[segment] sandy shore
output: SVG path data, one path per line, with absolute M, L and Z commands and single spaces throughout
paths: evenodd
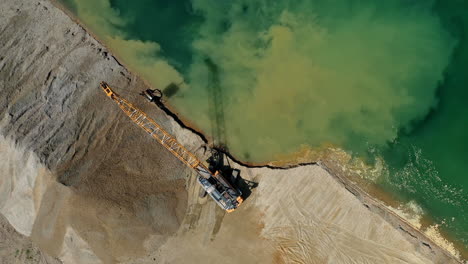
M 127 98 L 152 116 L 181 142 L 202 159 L 208 157 L 202 147 L 205 143 L 199 136 L 183 128 L 154 105 L 148 104 L 136 94 L 146 88 L 144 81 L 129 71 L 102 45 L 49 1 L 41 0 L 37 2 L 7 0 L 0 2 L 0 92 L 0 130 L 3 136 L 3 155 L 17 157 L 0 164 L 1 212 L 15 229 L 27 236 L 44 252 L 67 263 L 219 263 L 220 258 L 226 263 L 459 263 L 456 259 L 340 174 L 332 163 L 311 164 L 288 169 L 272 168 L 249 168 L 230 161 L 231 165 L 240 169 L 242 178 L 257 185 L 240 209 L 230 214 L 225 214 L 209 199 L 199 197 L 194 175 L 169 153 L 134 126 L 98 89 L 100 80 L 106 80 Z M 1 251 L 7 257 L 11 257 L 11 251 Z M 30 163 L 25 171 L 25 161 Z

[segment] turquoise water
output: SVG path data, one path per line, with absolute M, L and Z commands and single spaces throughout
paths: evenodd
M 398 193 L 408 199 L 415 199 L 439 223 L 443 223 L 445 231 L 458 238 L 464 246 L 468 248 L 468 128 L 468 87 L 468 9 L 466 1 L 447 1 L 436 6 L 446 28 L 454 34 L 459 40 L 458 44 L 446 69 L 444 79 L 438 86 L 436 93 L 438 101 L 424 119 L 415 122 L 413 129 L 407 132 L 401 132 L 396 143 L 390 144 L 389 148 L 384 148 L 382 152 L 391 170 L 390 176 L 382 180 L 382 184 L 390 190 Z
M 231 153 L 243 160 L 258 162 L 273 160 L 284 154 L 291 154 L 303 147 L 319 148 L 329 144 L 339 146 L 356 156 L 362 157 L 371 164 L 376 157 L 384 158 L 386 171 L 375 182 L 405 202 L 413 201 L 460 244 L 468 250 L 468 139 L 467 135 L 468 111 L 465 101 L 468 65 L 467 34 L 468 1 L 374 1 L 370 0 L 350 1 L 267 1 L 263 0 L 237 1 L 202 0 L 185 1 L 63 0 L 66 5 L 133 69 L 155 86 L 166 91 L 167 99 L 180 113 L 214 138 L 216 143 L 226 145 Z M 169 94 L 167 88 L 171 83 L 179 86 Z

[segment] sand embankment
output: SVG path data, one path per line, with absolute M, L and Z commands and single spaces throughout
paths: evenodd
M 99 82 L 104 79 L 129 100 L 134 102 L 202 159 L 207 155 L 201 147 L 204 143 L 198 136 L 184 129 L 153 105 L 147 103 L 136 94 L 146 88 L 142 80 L 130 72 L 115 59 L 109 51 L 48 1 L 5 0 L 0 2 L 0 129 L 2 135 L 3 161 L 0 167 L 1 212 L 17 230 L 30 238 L 42 251 L 67 263 L 199 263 L 259 263 L 455 263 L 455 260 L 402 222 L 384 217 L 387 211 L 374 204 L 363 205 L 362 193 L 353 194 L 344 187 L 347 183 L 339 181 L 318 165 L 301 166 L 293 169 L 249 168 L 234 164 L 240 169 L 242 178 L 258 184 L 242 207 L 228 216 L 209 199 L 197 197 L 199 190 L 192 173 L 156 142 L 140 131 L 98 89 Z M 14 251 L 1 251 L 5 256 L 15 260 Z

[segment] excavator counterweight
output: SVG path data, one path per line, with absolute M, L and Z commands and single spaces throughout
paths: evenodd
M 105 82 L 101 82 L 100 86 L 109 98 L 113 100 L 130 119 L 155 139 L 181 161 L 186 165 L 198 172 L 197 181 L 206 192 L 215 200 L 218 205 L 228 212 L 234 211 L 243 201 L 240 190 L 236 188 L 231 184 L 224 177 L 219 171 L 211 172 L 194 154 L 189 151 L 152 119 L 139 109 L 113 91 L 109 85 Z

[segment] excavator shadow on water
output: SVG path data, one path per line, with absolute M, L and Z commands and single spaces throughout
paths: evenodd
M 213 145 L 211 149 L 212 155 L 207 161 L 212 171 L 220 171 L 225 175 L 230 175 L 229 179 L 242 193 L 242 197 L 245 201 L 251 194 L 253 189 L 257 187 L 258 183 L 243 179 L 240 174 L 240 170 L 232 168 L 229 163 L 229 160 L 224 153 L 228 153 L 228 141 L 224 109 L 224 91 L 220 79 L 220 72 L 218 66 L 211 58 L 207 57 L 204 61 L 206 68 L 209 73 L 210 79 L 206 87 L 209 97 L 208 104 L 211 123 L 211 131 L 213 139 Z

